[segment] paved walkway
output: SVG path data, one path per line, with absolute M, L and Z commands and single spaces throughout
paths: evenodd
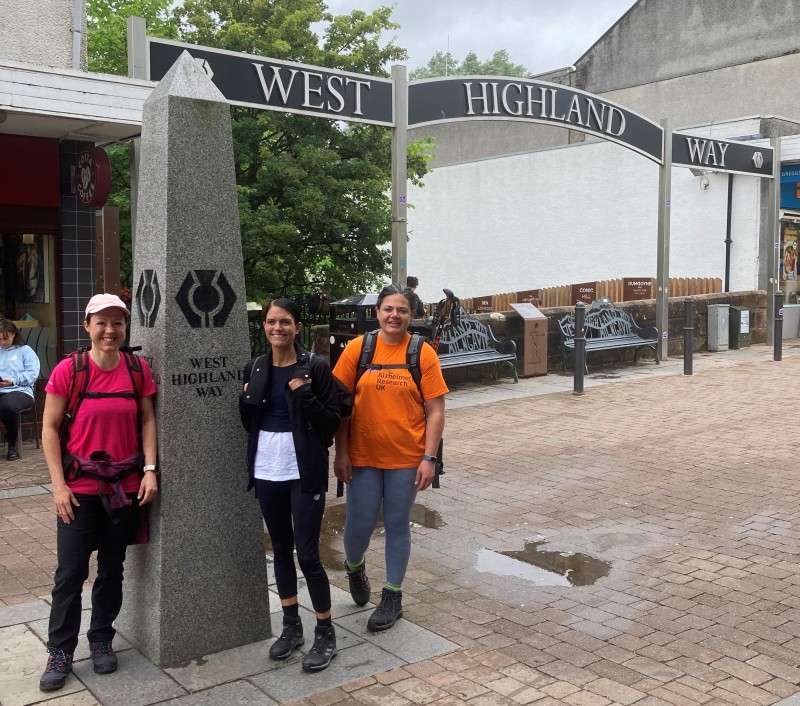
M 65 691 L 48 696 L 38 692 L 54 553 L 53 516 L 40 455 L 26 445 L 22 463 L 0 462 L 0 694 L 1 704 L 253 704 L 292 703 L 296 706 L 437 704 L 602 706 L 606 704 L 800 704 L 800 487 L 793 414 L 800 373 L 800 347 L 786 344 L 782 363 L 765 347 L 696 356 L 694 377 L 682 376 L 682 360 L 600 371 L 587 378 L 585 396 L 572 396 L 572 377 L 559 375 L 479 386 L 460 386 L 449 395 L 445 451 L 447 466 L 441 489 L 420 494 L 414 516 L 414 550 L 404 592 L 405 619 L 385 635 L 371 636 L 363 628 L 368 613 L 351 606 L 341 566 L 343 511 L 333 499 L 327 515 L 323 554 L 336 587 L 334 613 L 343 648 L 331 668 L 316 676 L 301 673 L 298 658 L 276 668 L 265 660 L 267 642 L 221 653 L 175 669 L 159 670 L 121 639 L 120 671 L 105 677 L 93 675 L 83 652 Z M 367 561 L 376 585 L 382 573 L 382 537 L 378 531 Z

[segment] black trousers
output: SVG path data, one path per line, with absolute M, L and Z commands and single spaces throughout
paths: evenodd
M 57 551 L 58 565 L 56 569 L 49 626 L 48 645 L 73 655 L 77 645 L 81 621 L 81 593 L 89 572 L 90 554 L 97 549 L 97 576 L 92 589 L 92 606 L 90 627 L 87 635 L 89 642 L 112 640 L 116 633 L 112 625 L 121 610 L 122 598 L 123 566 L 127 547 L 133 535 L 138 513 L 138 501 L 134 495 L 127 495 L 132 501 L 132 506 L 108 511 L 99 495 L 75 495 L 81 506 L 74 507 L 75 519 L 67 525 L 59 516 L 57 523 Z
M 268 532 L 272 541 L 277 589 L 281 599 L 293 598 L 298 592 L 296 567 L 294 561 L 294 552 L 296 548 L 297 559 L 306 582 L 313 607 L 316 613 L 325 613 L 331 609 L 330 584 L 319 555 L 319 541 L 325 505 L 325 494 L 311 495 L 301 493 L 299 480 L 285 481 L 266 481 L 256 479 L 256 491 Z
M 6 431 L 6 437 L 10 445 L 14 444 L 17 440 L 19 424 L 19 417 L 21 412 L 29 408 L 33 405 L 33 398 L 25 393 L 17 391 L 0 393 L 0 419 L 5 427 Z

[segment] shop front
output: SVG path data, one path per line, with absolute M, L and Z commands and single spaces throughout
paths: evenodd
M 779 277 L 780 287 L 784 294 L 784 313 L 783 338 L 800 338 L 800 287 L 797 282 L 800 278 L 800 163 L 782 165 L 781 172 Z

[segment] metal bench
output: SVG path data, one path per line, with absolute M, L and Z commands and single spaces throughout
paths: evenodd
M 586 310 L 585 321 L 586 353 L 604 350 L 634 348 L 634 363 L 638 362 L 638 355 L 641 348 L 649 348 L 653 350 L 656 364 L 660 363 L 658 351 L 659 333 L 655 326 L 639 326 L 629 313 L 619 308 L 609 299 L 605 297 L 593 302 Z M 566 370 L 568 358 L 574 355 L 575 341 L 575 316 L 571 314 L 562 318 L 558 322 L 561 336 L 562 362 L 562 369 Z
M 495 364 L 495 379 L 496 377 L 496 362 L 509 362 L 515 383 L 519 382 L 516 367 L 516 343 L 512 340 L 497 340 L 490 327 L 478 320 L 462 314 L 455 324 L 448 323 L 443 330 L 438 352 L 441 368 L 444 369 L 486 364 Z

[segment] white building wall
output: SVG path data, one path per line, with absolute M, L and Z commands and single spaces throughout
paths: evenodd
M 588 143 L 549 150 L 438 168 L 426 176 L 424 188 L 410 188 L 408 272 L 420 278 L 418 292 L 424 301 L 438 301 L 444 286 L 465 297 L 624 277 L 656 277 L 658 189 L 658 165 L 626 149 L 609 143 Z M 670 276 L 678 277 L 724 277 L 727 194 L 727 175 L 711 174 L 706 190 L 688 169 L 675 167 L 672 176 Z M 757 279 L 758 178 L 739 176 L 734 178 L 733 240 L 736 256 L 731 278 L 732 289 L 754 289 Z
M 73 68 L 73 20 L 77 0 L 0 0 L 0 59 L 56 68 L 67 69 Z M 77 8 L 81 14 L 81 65 L 75 68 L 86 69 L 86 23 L 84 1 L 80 0 Z

